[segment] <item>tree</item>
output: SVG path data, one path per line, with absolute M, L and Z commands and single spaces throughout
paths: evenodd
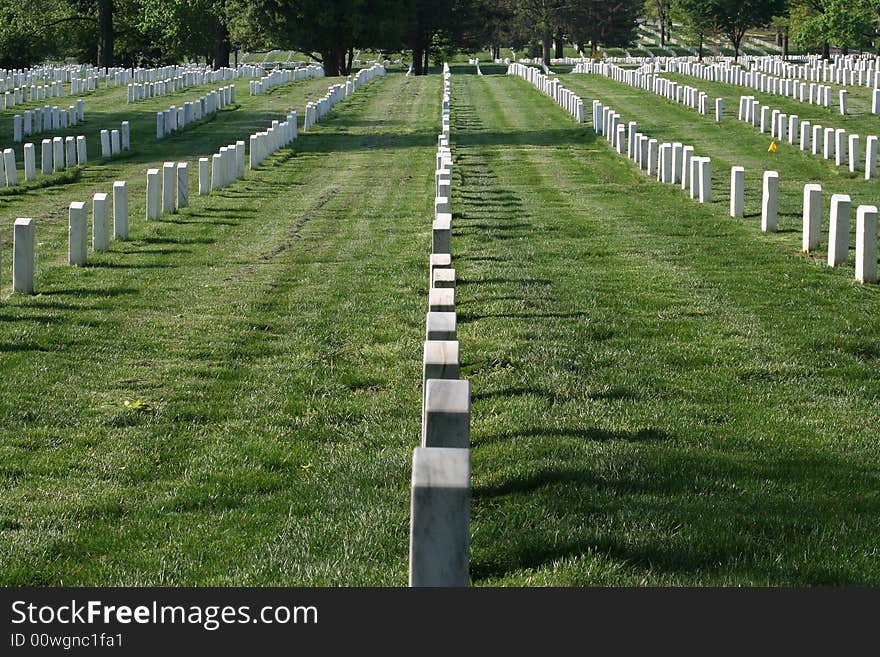
M 742 41 L 747 30 L 768 25 L 775 16 L 782 14 L 786 11 L 786 0 L 714 0 L 714 16 L 720 32 L 731 41 L 735 54 L 735 60 L 738 58 Z
M 22 2 L 18 0 L 4 0 L 0 5 L 0 68 L 26 68 L 44 59 L 53 52 L 53 44 L 43 27 L 47 21 L 51 22 L 53 18 L 50 13 L 54 7 L 46 7 L 44 3 Z
M 698 49 L 698 58 L 702 61 L 705 36 L 714 31 L 716 20 L 716 8 L 713 0 L 673 0 L 671 8 L 672 13 L 681 23 L 685 32 Z
M 89 31 L 92 35 L 92 43 L 94 47 L 94 61 L 98 67 L 112 67 L 114 62 L 114 52 L 116 32 L 114 22 L 115 4 L 114 0 L 67 0 L 67 15 L 57 19 L 46 27 L 50 28 L 69 22 L 75 22 L 86 23 L 90 25 Z
M 517 20 L 532 27 L 533 33 L 542 44 L 542 61 L 549 66 L 554 33 L 560 24 L 564 23 L 564 14 L 569 7 L 566 0 L 518 0 L 516 7 Z
M 656 20 L 658 24 L 660 32 L 660 48 L 666 47 L 671 25 L 671 0 L 645 0 L 644 10 L 646 15 Z
M 355 48 L 387 49 L 401 44 L 404 27 L 402 17 L 408 17 L 415 33 L 413 38 L 424 51 L 435 31 L 429 10 L 432 5 L 426 0 L 226 0 L 226 16 L 231 42 L 244 47 L 262 44 L 310 53 L 312 57 L 323 64 L 326 76 L 346 75 L 350 72 Z M 408 1 L 408 8 L 401 5 L 403 1 Z M 404 14 L 406 8 L 412 10 Z
M 861 48 L 869 45 L 876 33 L 875 24 L 880 6 L 877 0 L 798 0 L 793 3 L 791 14 L 791 34 L 795 42 L 801 47 L 807 50 L 821 50 L 823 57 L 827 59 L 830 55 L 830 46 L 836 46 L 845 52 L 852 48 Z
M 589 42 L 592 56 L 597 57 L 599 46 L 619 46 L 624 47 L 631 44 L 635 39 L 637 27 L 636 19 L 641 7 L 639 0 L 582 0 L 568 6 L 564 14 L 565 24 L 583 51 L 583 44 Z
M 140 32 L 151 37 L 149 41 L 160 50 L 163 61 L 178 61 L 185 58 L 203 58 L 215 68 L 229 66 L 230 45 L 225 0 L 139 0 L 141 6 L 140 19 L 137 26 Z

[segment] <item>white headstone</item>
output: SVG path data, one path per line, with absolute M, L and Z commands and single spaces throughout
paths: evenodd
M 849 195 L 841 194 L 833 194 L 831 200 L 827 261 L 829 267 L 835 267 L 845 263 L 847 259 L 850 239 L 849 235 L 850 225 L 851 200 Z
M 53 141 L 49 139 L 43 139 L 41 143 L 41 171 L 43 175 L 47 175 L 53 172 Z
M 77 165 L 83 166 L 87 164 L 87 152 L 86 137 L 83 135 L 79 135 L 76 140 L 77 146 Z
M 877 167 L 878 145 L 878 138 L 874 135 L 869 135 L 866 140 L 866 151 L 865 174 L 865 179 L 868 180 L 876 176 Z
M 862 282 L 877 283 L 878 239 L 878 211 L 876 206 L 870 205 L 860 205 L 857 210 L 855 269 L 855 278 Z
M 113 237 L 117 240 L 128 240 L 129 232 L 128 199 L 126 181 L 115 181 L 113 185 Z
M 176 166 L 174 162 L 164 162 L 162 172 L 162 213 L 175 213 L 176 184 Z
M 15 158 L 15 154 L 13 148 L 6 148 L 3 152 L 6 185 L 11 187 L 18 184 L 17 166 Z
M 35 221 L 31 218 L 17 218 L 14 223 L 13 266 L 13 292 L 24 294 L 33 294 L 34 290 L 35 238 Z
M 762 232 L 776 232 L 777 224 L 778 188 L 778 182 L 779 176 L 777 171 L 765 171 L 763 175 L 762 216 L 762 222 L 761 226 Z
M 804 186 L 803 195 L 803 219 L 802 242 L 802 250 L 805 252 L 813 251 L 819 248 L 820 236 L 820 224 L 822 212 L 822 188 L 820 184 L 808 184 Z
M 147 170 L 146 205 L 146 220 L 159 219 L 161 212 L 161 191 L 160 187 L 161 183 L 159 169 L 152 168 Z
M 470 494 L 470 450 L 457 448 L 420 448 L 414 449 L 412 474 L 409 580 L 410 587 L 467 586 L 469 581 Z
M 184 162 L 179 162 L 176 169 L 177 175 L 177 210 L 188 206 L 189 183 L 188 172 L 188 163 Z
M 69 240 L 68 251 L 68 265 L 84 266 L 86 264 L 87 252 L 87 217 L 85 203 L 81 202 L 72 202 L 69 206 L 69 227 L 68 236 Z
M 205 157 L 201 157 L 198 162 L 199 166 L 199 195 L 208 195 L 211 189 L 210 184 L 209 160 Z
M 96 193 L 93 197 L 92 245 L 94 252 L 103 252 L 108 250 L 110 241 L 109 210 L 109 201 L 107 193 Z
M 745 169 L 741 166 L 735 166 L 731 168 L 731 187 L 730 210 L 730 217 L 742 218 L 744 213 L 744 193 Z
M 24 155 L 25 181 L 31 181 L 36 179 L 35 158 L 35 148 L 33 143 L 25 143 L 23 153 Z

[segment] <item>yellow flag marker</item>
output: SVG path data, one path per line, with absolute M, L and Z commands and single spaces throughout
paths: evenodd
M 769 147 L 768 148 L 768 152 L 773 152 L 774 154 L 777 150 L 777 145 L 775 141 L 771 141 L 771 143 Z

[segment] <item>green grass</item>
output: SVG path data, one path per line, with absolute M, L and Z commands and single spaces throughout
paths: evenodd
M 711 116 L 701 116 L 696 111 L 653 94 L 600 76 L 570 75 L 563 79 L 565 86 L 583 97 L 589 109 L 594 97 L 621 113 L 624 121 L 636 120 L 640 131 L 663 142 L 680 142 L 695 145 L 696 154 L 712 157 L 713 194 L 720 217 L 728 209 L 731 166 L 742 166 L 746 169 L 745 224 L 759 231 L 763 172 L 776 169 L 780 175 L 779 233 L 761 238 L 781 244 L 794 251 L 800 248 L 803 185 L 809 183 L 821 183 L 823 187 L 826 231 L 832 193 L 847 193 L 853 197 L 853 217 L 856 205 L 874 203 L 880 190 L 879 179 L 865 181 L 863 172 L 851 174 L 846 166 L 836 167 L 833 160 L 825 160 L 786 142 L 779 143 L 777 153 L 769 153 L 770 136 L 737 119 L 739 94 L 745 95 L 745 88 L 706 82 L 688 76 L 674 75 L 667 76 L 710 94 Z M 836 111 L 775 96 L 757 94 L 756 98 L 761 102 L 824 126 L 842 127 L 862 135 L 862 149 L 869 130 L 877 118 L 864 113 L 865 92 L 858 90 L 852 94 L 853 115 L 841 116 Z M 714 122 L 714 98 L 721 96 L 725 102 L 722 124 Z M 824 248 L 808 258 L 821 268 L 825 254 Z M 851 277 L 853 270 L 851 265 L 842 269 Z
M 418 439 L 419 374 L 425 291 L 424 272 L 440 92 L 439 76 L 417 79 L 396 76 L 375 81 L 336 109 L 320 126 L 242 181 L 211 197 L 197 197 L 192 179 L 190 209 L 150 224 L 143 222 L 144 170 L 164 160 L 210 152 L 267 125 L 270 120 L 322 93 L 333 80 L 299 82 L 251 99 L 239 91 L 240 107 L 164 142 L 133 139 L 139 150 L 127 160 L 86 168 L 80 181 L 7 200 L 5 215 L 38 217 L 37 297 L 7 296 L 0 306 L 0 483 L 0 580 L 5 584 L 406 584 L 410 452 Z M 130 180 L 132 239 L 90 259 L 84 270 L 65 267 L 67 203 L 108 188 L 115 177 Z M 8 293 L 10 251 L 4 247 L 2 280 Z M 136 115 L 135 134 L 147 127 Z M 92 124 L 105 124 L 93 109 Z
M 303 81 L 251 99 L 240 82 L 237 106 L 164 142 L 148 139 L 156 110 L 149 100 L 127 108 L 108 91 L 89 113 L 89 130 L 129 117 L 136 153 L 97 164 L 45 188 L 0 198 L 4 208 L 0 335 L 0 584 L 403 585 L 406 581 L 410 459 L 419 434 L 420 374 L 440 79 L 389 75 L 370 84 L 246 179 L 206 198 L 190 193 L 191 208 L 148 224 L 143 221 L 144 171 L 166 160 L 195 160 L 322 94 L 332 80 Z M 463 374 L 473 382 L 472 580 L 475 585 L 879 584 L 876 551 L 880 506 L 877 448 L 880 287 L 854 284 L 851 266 L 829 271 L 817 257 L 799 256 L 792 210 L 782 209 L 779 235 L 762 237 L 754 223 L 725 217 L 723 194 L 708 208 L 648 179 L 527 83 L 503 74 L 504 66 L 457 67 L 452 78 L 454 255 Z M 753 130 L 732 120 L 720 127 L 693 112 L 604 79 L 566 75 L 564 84 L 587 99 L 598 96 L 664 139 L 687 132 L 723 178 L 724 152 L 755 169 L 766 155 Z M 79 269 L 66 267 L 66 206 L 109 188 L 115 178 L 131 185 L 132 237 Z M 9 296 L 9 228 L 16 215 L 38 218 L 37 296 Z M 783 187 L 795 173 L 833 184 L 835 171 L 780 147 Z
M 460 285 L 457 296 L 464 369 L 473 386 L 473 574 L 478 583 L 559 585 L 878 584 L 880 575 L 874 552 L 880 506 L 876 434 L 880 412 L 876 315 L 880 309 L 879 288 L 854 284 L 850 271 L 831 271 L 812 258 L 800 257 L 788 239 L 765 239 L 751 224 L 725 218 L 721 201 L 710 209 L 694 203 L 677 190 L 650 180 L 520 79 L 453 77 L 454 142 L 458 175 L 453 244 Z M 702 152 L 713 127 L 666 112 L 665 107 L 619 85 L 620 93 L 607 99 L 627 118 L 657 117 L 671 138 L 675 131 L 689 131 Z M 564 84 L 587 97 L 604 97 L 614 84 L 595 77 L 571 76 Z M 741 136 L 735 130 L 726 139 L 727 149 L 737 148 Z

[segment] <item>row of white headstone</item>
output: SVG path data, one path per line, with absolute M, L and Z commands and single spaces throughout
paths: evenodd
M 4 91 L 0 90 L 2 103 L 2 109 L 6 110 L 11 109 L 17 105 L 42 101 L 49 98 L 60 97 L 64 95 L 63 90 L 63 85 L 59 82 L 46 85 L 34 85 L 23 87 L 16 87 L 12 89 Z
M 179 107 L 175 105 L 161 112 L 157 112 L 156 119 L 156 139 L 163 139 L 166 135 L 181 129 L 218 111 L 228 105 L 235 103 L 235 85 L 233 84 L 208 93 L 195 101 L 185 103 Z
M 71 65 L 62 67 L 52 66 L 37 66 L 27 69 L 0 69 L 0 93 L 19 87 L 30 87 L 34 85 L 50 86 L 56 82 L 75 84 L 84 91 L 94 90 L 100 87 L 101 80 L 106 88 L 122 86 L 132 82 L 153 82 L 192 73 L 203 76 L 205 83 L 236 79 L 240 77 L 262 77 L 265 73 L 263 67 L 244 64 L 240 64 L 237 68 L 223 67 L 218 69 L 202 64 L 191 63 L 186 65 L 171 65 L 154 68 L 95 67 L 88 64 Z
M 109 250 L 111 240 L 128 240 L 129 228 L 128 195 L 126 181 L 115 181 L 113 185 L 112 200 L 112 233 L 110 223 L 110 201 L 106 193 L 95 193 L 92 202 L 92 251 L 97 252 L 105 252 Z M 88 252 L 88 223 L 86 202 L 72 202 L 69 206 L 68 255 L 68 265 L 85 266 Z
M 788 115 L 780 111 L 761 104 L 752 96 L 740 96 L 738 118 L 742 121 L 750 124 L 762 133 L 770 133 L 772 139 L 794 145 L 799 145 L 801 151 L 810 152 L 827 160 L 834 160 L 836 166 L 848 166 L 851 173 L 855 173 L 864 168 L 865 179 L 869 180 L 877 175 L 878 139 L 877 135 L 868 135 L 865 141 L 864 167 L 862 167 L 861 146 L 861 137 L 857 134 L 847 134 L 846 130 L 841 128 L 836 129 L 812 124 L 808 121 L 800 121 L 798 115 Z
M 344 84 L 334 84 L 329 87 L 327 94 L 316 102 L 310 102 L 306 104 L 303 130 L 308 131 L 324 117 L 334 106 L 348 97 L 362 86 L 375 78 L 386 74 L 386 68 L 381 64 L 375 64 L 368 68 L 362 69 L 354 76 L 349 76 Z
M 411 483 L 409 585 L 413 587 L 461 587 L 469 584 L 470 486 L 470 382 L 460 379 L 460 363 L 455 310 L 455 272 L 451 264 L 451 213 L 450 202 L 453 162 L 449 145 L 450 77 L 448 65 L 444 65 L 444 87 L 442 113 L 442 131 L 438 139 L 435 176 L 435 211 L 432 233 L 432 250 L 429 263 L 429 295 L 422 369 L 423 397 L 420 447 L 414 448 Z
M 709 81 L 751 88 L 761 93 L 783 96 L 796 101 L 830 108 L 831 86 L 813 82 L 806 82 L 799 79 L 786 79 L 775 77 L 756 71 L 747 72 L 737 67 L 731 67 L 720 64 L 704 64 L 693 62 L 681 62 L 675 61 L 667 63 L 667 70 Z M 846 114 L 846 90 L 841 90 L 843 95 L 837 95 L 841 101 L 840 109 L 842 114 Z
M 121 130 L 114 129 L 109 131 L 103 128 L 100 133 L 101 157 L 108 158 L 119 154 L 123 151 L 127 151 L 131 149 L 130 140 L 130 125 L 128 121 L 123 121 L 121 125 Z
M 703 115 L 708 115 L 710 110 L 710 99 L 707 94 L 694 87 L 663 78 L 651 71 L 654 69 L 642 69 L 636 70 L 624 69 L 612 63 L 587 61 L 578 63 L 573 70 L 574 73 L 600 75 L 621 83 L 637 88 L 650 91 L 658 95 L 696 110 Z M 723 115 L 723 98 L 715 98 L 714 111 L 716 122 L 721 122 Z
M 162 214 L 172 214 L 188 206 L 189 189 L 188 162 L 164 162 L 161 173 L 159 169 L 151 168 L 147 170 L 146 199 L 146 221 L 158 220 Z
M 878 222 L 877 207 L 872 205 L 859 205 L 857 211 L 855 261 L 855 278 L 862 282 L 877 283 L 878 233 Z M 834 268 L 847 262 L 849 252 L 851 199 L 849 195 L 835 194 L 831 196 L 828 236 L 827 265 Z M 820 184 L 810 183 L 803 187 L 802 224 L 802 252 L 816 251 L 820 245 L 823 191 Z M 779 194 L 779 175 L 777 171 L 764 171 L 763 175 L 761 229 L 763 233 L 776 232 Z M 730 217 L 742 218 L 744 214 L 744 188 L 745 172 L 744 167 L 734 166 L 731 171 Z
M 27 136 L 45 131 L 64 129 L 75 126 L 84 119 L 84 103 L 83 99 L 78 99 L 75 106 L 71 105 L 68 109 L 63 109 L 58 106 L 51 106 L 47 105 L 42 108 L 38 107 L 32 110 L 26 110 L 22 115 L 16 114 L 13 118 L 13 142 L 20 143 Z
M 528 81 L 545 94 L 552 98 L 580 124 L 584 119 L 584 106 L 581 98 L 563 86 L 560 80 L 544 74 L 533 67 L 514 62 L 508 66 L 507 74 L 520 77 Z
M 777 56 L 756 59 L 753 63 L 758 70 L 781 78 L 802 79 L 813 82 L 830 83 L 845 86 L 862 86 L 870 88 L 880 88 L 880 57 L 857 55 L 834 55 L 829 61 L 813 55 L 802 63 L 790 63 Z
M 690 198 L 702 203 L 710 203 L 712 199 L 711 172 L 711 158 L 695 156 L 695 147 L 678 142 L 662 143 L 638 131 L 636 122 L 631 121 L 624 126 L 618 113 L 594 99 L 593 104 L 593 122 L 596 133 L 605 137 L 620 155 L 625 155 L 650 176 L 655 176 L 658 181 L 671 184 L 679 184 L 682 190 L 689 190 Z
M 260 166 L 264 160 L 280 149 L 288 145 L 298 137 L 297 112 L 292 110 L 287 116 L 287 120 L 283 122 L 274 119 L 271 126 L 265 131 L 255 133 L 249 136 L 249 149 L 250 153 L 249 168 L 253 170 Z
M 41 174 L 46 175 L 76 166 L 81 166 L 87 164 L 86 137 L 81 135 L 77 137 L 69 136 L 65 138 L 43 139 L 41 145 Z M 19 181 L 15 153 L 12 148 L 8 148 L 3 151 L 0 163 L 0 183 L 9 186 L 16 186 Z M 36 179 L 37 172 L 35 147 L 33 143 L 26 143 L 23 147 L 24 177 L 25 181 L 32 181 Z
M 214 191 L 218 191 L 244 177 L 245 173 L 245 150 L 246 146 L 244 140 L 239 140 L 232 144 L 220 148 L 217 153 L 213 154 L 210 160 L 210 181 L 208 177 L 208 158 L 199 158 L 199 195 L 207 195 Z
M 314 64 L 294 69 L 276 69 L 267 75 L 257 80 L 250 80 L 250 95 L 258 95 L 266 92 L 273 87 L 295 81 L 311 78 L 317 78 L 324 77 L 324 68 L 319 65 Z
M 175 93 L 194 85 L 194 76 L 189 75 L 187 76 L 180 76 L 154 82 L 130 83 L 127 86 L 127 103 L 132 103 L 151 98 Z
M 13 265 L 12 269 L 13 289 L 14 293 L 30 295 L 34 293 L 35 247 L 35 221 L 31 218 L 19 218 L 14 221 L 13 234 Z

